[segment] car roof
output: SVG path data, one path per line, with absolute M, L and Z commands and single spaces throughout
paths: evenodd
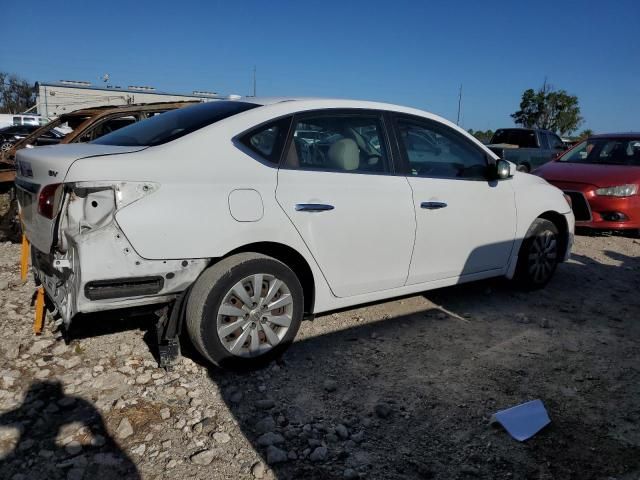
M 640 140 L 640 132 L 630 132 L 626 133 L 616 133 L 600 134 L 592 135 L 588 138 L 600 139 L 613 138 L 611 139 L 620 138 L 639 138 Z

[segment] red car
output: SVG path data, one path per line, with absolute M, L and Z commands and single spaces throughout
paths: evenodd
M 602 230 L 634 230 L 640 234 L 640 133 L 594 135 L 590 137 L 562 155 L 557 159 L 542 166 L 533 172 L 564 191 L 571 199 L 577 227 L 583 227 Z

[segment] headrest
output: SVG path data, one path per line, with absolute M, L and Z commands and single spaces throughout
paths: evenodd
M 328 156 L 330 165 L 340 170 L 349 171 L 357 170 L 359 168 L 360 156 L 359 148 L 353 139 L 345 138 L 337 141 L 329 147 Z

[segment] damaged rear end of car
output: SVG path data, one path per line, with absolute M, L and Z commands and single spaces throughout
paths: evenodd
M 145 148 L 95 145 L 87 144 L 25 150 L 18 152 L 16 181 L 21 215 L 27 237 L 31 244 L 32 269 L 37 284 L 44 288 L 55 316 L 59 316 L 67 327 L 77 314 L 166 303 L 172 301 L 194 281 L 207 264 L 206 259 L 145 259 L 137 253 L 117 221 L 116 214 L 134 203 L 152 195 L 163 187 L 159 183 L 147 181 L 67 181 L 67 173 L 75 162 L 96 157 L 106 162 L 113 156 L 129 156 L 134 162 L 136 153 Z

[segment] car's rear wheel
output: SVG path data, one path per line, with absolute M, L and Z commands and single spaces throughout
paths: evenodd
M 299 328 L 303 314 L 303 292 L 301 284 L 294 272 L 282 262 L 264 255 L 253 253 L 242 253 L 224 259 L 203 272 L 194 285 L 188 299 L 186 321 L 188 333 L 198 351 L 210 361 L 220 366 L 230 368 L 249 368 L 261 365 L 279 356 L 292 342 Z
M 521 172 L 528 173 L 532 170 L 531 169 L 528 163 L 522 163 L 517 165 L 516 169 Z
M 559 243 L 560 239 L 558 229 L 554 223 L 546 219 L 538 218 L 532 224 L 521 246 L 519 254 L 515 277 L 516 281 L 526 289 L 536 289 L 544 287 L 551 279 L 556 269 L 560 259 Z

